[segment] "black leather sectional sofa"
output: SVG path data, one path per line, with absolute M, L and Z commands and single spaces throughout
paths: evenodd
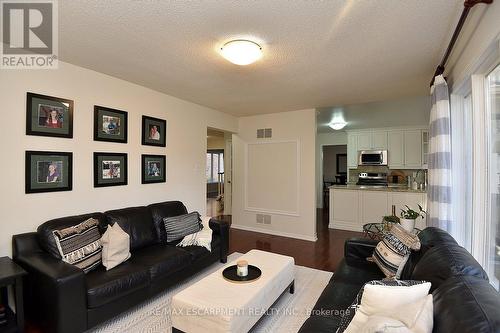
M 38 227 L 37 231 L 13 236 L 13 259 L 29 273 L 24 282 L 24 300 L 26 316 L 29 321 L 34 322 L 45 332 L 82 332 L 130 308 L 191 276 L 202 269 L 217 261 L 226 262 L 229 243 L 229 224 L 213 219 L 209 223 L 213 233 L 210 252 L 200 246 L 176 247 L 176 243 L 167 244 L 162 218 L 186 214 L 186 207 L 180 202 L 172 201 L 143 206 L 61 218 L 46 222 Z M 98 219 L 102 234 L 109 224 L 118 223 L 129 235 L 132 256 L 129 260 L 108 271 L 101 267 L 86 274 L 81 270 L 56 258 L 58 251 L 51 231 L 78 224 L 91 217 Z
M 401 279 L 408 280 L 425 280 L 432 283 L 431 291 L 433 295 L 434 313 L 434 333 L 500 333 L 500 295 L 490 284 L 486 273 L 476 260 L 447 233 L 440 229 L 428 227 L 419 234 L 422 246 L 420 251 L 412 253 L 404 268 Z M 345 257 L 318 300 L 310 317 L 300 329 L 301 333 L 312 332 L 316 333 L 327 332 L 335 332 L 339 326 L 340 314 L 352 303 L 361 287 L 367 282 L 384 278 L 383 274 L 375 264 L 366 260 L 372 253 L 378 241 L 364 239 L 350 239 L 345 244 Z

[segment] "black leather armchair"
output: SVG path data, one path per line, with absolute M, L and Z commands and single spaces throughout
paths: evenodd
M 13 236 L 13 259 L 28 272 L 24 282 L 24 301 L 27 320 L 33 322 L 44 332 L 82 332 L 122 312 L 192 276 L 202 269 L 216 262 L 226 262 L 229 240 L 229 224 L 216 219 L 210 220 L 209 225 L 213 231 L 212 236 L 211 252 L 199 246 L 176 247 L 177 242 L 167 244 L 165 231 L 161 226 L 163 217 L 180 215 L 188 212 L 180 201 L 154 204 L 146 207 L 134 207 L 102 213 L 95 213 L 52 220 L 41 225 L 37 231 Z M 100 219 L 101 232 L 105 230 L 107 224 L 117 223 L 131 235 L 131 248 L 132 256 L 128 261 L 109 271 L 101 267 L 86 274 L 81 270 L 61 260 L 53 242 L 52 230 L 78 223 L 89 217 Z

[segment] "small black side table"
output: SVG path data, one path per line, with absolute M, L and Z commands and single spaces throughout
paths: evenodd
M 25 270 L 12 261 L 9 257 L 0 257 L 0 287 L 1 291 L 0 295 L 1 303 L 5 306 L 6 312 L 7 324 L 0 326 L 0 332 L 24 332 L 24 318 L 23 299 L 22 280 L 23 276 L 27 274 Z M 13 313 L 8 304 L 8 295 L 7 288 L 10 285 L 14 286 L 16 314 Z M 15 317 L 18 320 L 14 320 Z

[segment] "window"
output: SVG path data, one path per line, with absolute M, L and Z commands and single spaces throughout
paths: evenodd
M 206 171 L 206 178 L 208 183 L 213 183 L 218 182 L 220 173 L 224 173 L 224 154 L 223 150 L 207 150 Z
M 488 189 L 486 235 L 488 235 L 486 253 L 488 262 L 485 267 L 489 275 L 490 279 L 498 285 L 498 280 L 500 280 L 500 64 L 486 77 L 486 115 L 489 122 L 488 141 L 488 173 L 487 177 Z

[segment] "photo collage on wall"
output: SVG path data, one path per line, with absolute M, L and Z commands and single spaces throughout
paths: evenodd
M 73 152 L 40 151 L 28 150 L 25 154 L 25 193 L 34 193 L 72 190 L 72 172 Z M 32 93 L 28 91 L 26 109 L 26 135 L 66 138 L 73 138 L 73 122 L 74 102 L 68 99 Z M 128 143 L 128 112 L 103 106 L 94 105 L 94 124 L 93 135 L 94 141 L 99 141 L 117 143 Z M 94 187 L 128 185 L 128 154 L 113 152 L 94 152 Z M 141 154 L 141 184 L 166 183 L 166 155 Z M 143 115 L 142 120 L 141 144 L 145 146 L 166 147 L 167 127 L 166 120 Z

